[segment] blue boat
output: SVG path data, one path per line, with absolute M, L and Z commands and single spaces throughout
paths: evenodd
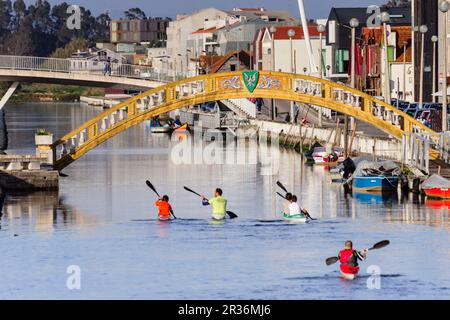
M 373 192 L 377 193 L 396 192 L 398 187 L 401 171 L 395 163 L 390 161 L 378 162 L 374 162 L 362 161 L 358 166 L 352 178 L 352 185 L 353 191 L 360 192 Z
M 398 176 L 385 177 L 383 176 L 367 176 L 365 177 L 362 176 L 358 177 L 353 177 L 353 190 L 357 191 L 374 192 L 390 192 L 397 191 L 398 184 L 399 180 Z

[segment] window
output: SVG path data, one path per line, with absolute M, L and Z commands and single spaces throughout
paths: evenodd
M 339 49 L 335 51 L 335 72 L 338 73 L 348 73 L 349 69 L 349 50 L 347 49 Z
M 236 64 L 231 64 L 230 67 L 230 71 L 236 71 Z

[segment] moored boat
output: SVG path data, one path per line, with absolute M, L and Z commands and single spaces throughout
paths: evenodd
M 183 125 L 179 127 L 174 129 L 174 132 L 181 132 L 183 133 L 189 131 L 189 126 L 187 124 L 183 124 Z
M 392 176 L 388 177 L 384 176 L 359 176 L 353 178 L 353 191 L 378 192 L 392 192 L 397 190 L 399 180 L 399 176 Z
M 303 153 L 303 155 L 307 162 L 314 162 L 314 156 L 313 158 L 314 149 L 319 147 L 323 147 L 320 143 L 316 142 L 311 146 L 311 149 Z
M 401 173 L 400 167 L 392 161 L 375 162 L 365 161 L 361 161 L 358 165 L 352 177 L 352 185 L 353 191 L 360 192 L 373 192 L 380 193 L 393 192 L 397 191 L 399 181 Z
M 316 147 L 313 152 L 312 155 L 314 161 L 316 165 L 321 165 L 334 166 L 341 162 L 345 161 L 345 156 L 342 148 L 337 147 L 333 147 L 332 152 L 327 152 L 326 148 L 324 147 Z
M 165 126 L 160 126 L 150 127 L 151 132 L 154 133 L 168 133 L 172 132 L 173 129 L 169 126 L 167 125 Z
M 450 199 L 450 180 L 447 179 L 439 175 L 435 174 L 423 182 L 422 189 L 427 196 L 427 197 L 437 199 Z

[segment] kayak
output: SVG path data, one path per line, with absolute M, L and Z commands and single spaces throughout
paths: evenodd
M 354 280 L 358 275 L 359 271 L 359 267 L 351 267 L 347 265 L 341 265 L 340 268 L 340 272 L 342 277 L 347 280 Z
M 303 214 L 294 215 L 290 215 L 283 213 L 283 219 L 286 221 L 298 223 L 306 223 L 307 219 L 305 215 Z
M 354 274 L 349 273 L 345 273 L 341 271 L 341 275 L 344 279 L 349 280 L 350 280 L 350 281 L 355 279 L 358 275 L 358 273 Z

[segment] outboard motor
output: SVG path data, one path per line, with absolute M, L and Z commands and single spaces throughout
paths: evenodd
M 4 150 L 7 150 L 8 146 L 8 136 L 6 122 L 5 113 L 3 109 L 0 109 L 0 154 L 4 154 Z

